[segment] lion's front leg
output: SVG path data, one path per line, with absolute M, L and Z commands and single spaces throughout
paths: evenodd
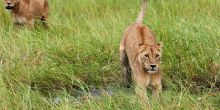
M 160 72 L 152 75 L 151 74 L 151 78 L 150 85 L 152 86 L 153 94 L 152 93 L 153 98 L 158 99 L 159 97 L 159 95 L 162 91 L 162 86 L 161 82 L 162 76 Z
M 30 29 L 32 29 L 34 26 L 34 19 L 30 19 L 32 20 L 28 20 L 26 24 L 26 27 Z
M 142 72 L 137 68 L 133 68 L 133 77 L 135 88 L 135 92 L 138 97 L 146 104 L 147 104 L 148 107 L 150 107 L 149 101 L 146 93 L 146 88 L 149 84 L 150 80 L 150 76 L 149 75 Z
M 31 29 L 35 26 L 34 25 L 35 20 L 33 15 L 32 12 L 29 11 L 26 15 L 26 20 L 27 18 L 26 25 L 25 26 L 30 29 Z

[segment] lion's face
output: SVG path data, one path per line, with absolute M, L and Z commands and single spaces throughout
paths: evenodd
M 143 68 L 146 72 L 152 74 L 157 73 L 160 67 L 161 58 L 162 52 L 162 44 L 160 43 L 161 44 L 154 45 L 150 45 L 148 46 L 142 45 L 139 50 L 139 61 Z
M 19 0 L 4 0 L 5 8 L 11 10 L 9 9 L 13 9 L 15 5 L 16 4 L 17 4 Z

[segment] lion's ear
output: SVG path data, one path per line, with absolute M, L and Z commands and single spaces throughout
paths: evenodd
M 144 46 L 145 45 L 139 45 L 138 52 L 140 53 L 145 49 Z
M 158 47 L 162 49 L 163 45 L 163 44 L 164 43 L 160 42 L 156 45 L 160 46 Z
M 158 45 L 160 52 L 162 52 L 163 43 L 161 42 L 160 42 L 156 45 Z

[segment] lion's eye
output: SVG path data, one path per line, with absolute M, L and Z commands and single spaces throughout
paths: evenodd
M 161 55 L 158 54 L 156 54 L 156 58 L 157 58 Z
M 145 54 L 145 57 L 148 58 L 149 58 L 149 54 Z

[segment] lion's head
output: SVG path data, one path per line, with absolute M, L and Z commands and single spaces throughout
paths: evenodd
M 160 43 L 156 45 L 140 45 L 139 52 L 139 54 L 138 59 L 142 67 L 145 71 L 146 72 L 152 74 L 157 73 L 160 67 L 161 58 L 162 52 L 162 43 Z
M 11 10 L 9 9 L 13 9 L 15 5 L 20 1 L 18 0 L 4 0 L 5 8 Z

